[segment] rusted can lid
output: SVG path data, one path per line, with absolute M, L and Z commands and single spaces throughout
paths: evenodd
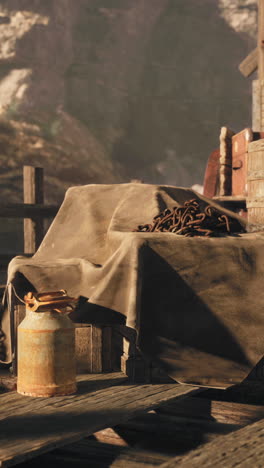
M 65 311 L 59 309 L 66 309 L 76 303 L 79 299 L 68 296 L 66 290 L 61 290 L 57 291 L 40 293 L 32 292 L 28 292 L 24 297 L 24 299 L 27 309 L 36 312 L 44 312 L 50 310 L 56 310 L 59 312 Z

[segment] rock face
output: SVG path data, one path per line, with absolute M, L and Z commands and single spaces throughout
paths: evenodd
M 256 40 L 257 32 L 257 0 L 219 0 L 219 6 L 220 14 L 225 20 L 236 32 L 240 33 L 244 33 L 254 40 Z
M 211 151 L 218 146 L 219 130 L 222 125 L 228 125 L 236 131 L 251 125 L 251 83 L 239 74 L 238 64 L 256 44 L 256 1 L 248 0 L 111 0 L 0 0 L 0 111 L 5 122 L 0 127 L 1 167 L 6 169 L 5 184 L 1 190 L 0 197 L 7 195 L 16 199 L 22 195 L 17 176 L 23 163 L 45 166 L 48 177 L 47 196 L 49 201 L 61 200 L 66 187 L 79 183 L 110 183 L 139 178 L 152 183 L 164 183 L 186 186 L 202 182 L 206 161 Z M 13 131 L 12 144 L 5 131 L 7 127 Z

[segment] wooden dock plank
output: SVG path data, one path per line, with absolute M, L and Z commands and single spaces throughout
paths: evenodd
M 193 418 L 205 420 L 214 420 L 221 423 L 232 424 L 243 426 L 264 418 L 264 406 L 224 401 L 211 400 L 207 398 L 201 398 L 197 397 L 189 398 L 182 402 L 167 405 L 159 410 L 161 413 L 165 415 Z
M 90 397 L 96 391 L 98 396 L 101 388 L 106 396 L 107 392 L 107 388 L 126 382 L 127 378 L 124 374 L 120 372 L 115 373 L 101 374 L 91 374 L 79 376 L 77 380 L 78 382 L 78 395 L 69 395 L 68 397 L 62 396 L 57 396 L 55 402 L 55 398 L 47 399 L 49 398 L 27 398 L 14 392 L 4 393 L 0 398 L 1 405 L 0 420 L 8 417 L 10 413 L 15 412 L 19 414 L 30 409 L 31 405 L 34 405 L 34 410 L 40 408 L 69 403 L 73 400 L 81 400 L 81 395 L 90 392 Z M 113 392 L 112 388 L 109 392 Z
M 227 435 L 222 436 L 207 444 L 201 446 L 197 449 L 192 451 L 183 457 L 176 457 L 167 462 L 162 464 L 160 468 L 186 468 L 190 467 L 195 468 L 201 467 L 206 468 L 232 468 L 236 467 L 247 468 L 262 468 L 264 465 L 264 419 L 259 421 Z
M 108 467 L 115 468 L 151 468 L 159 466 L 170 458 L 168 455 L 157 453 L 136 448 L 124 447 L 101 443 L 89 440 L 83 440 L 74 444 L 57 450 L 21 464 L 18 468 L 35 468 L 36 466 L 72 468 L 104 468 Z
M 212 421 L 206 421 L 192 420 L 189 418 L 181 418 L 158 415 L 154 413 L 145 413 L 141 415 L 115 427 L 94 433 L 93 437 L 100 442 L 123 445 L 127 445 L 145 450 L 150 450 L 170 454 L 171 456 L 182 455 L 196 448 L 200 445 L 213 440 L 221 435 L 226 434 L 239 428 L 235 425 L 219 423 Z
M 24 397 L 13 392 L 9 394 L 0 395 L 1 412 L 0 431 L 0 466 L 11 466 L 38 455 L 79 440 L 104 428 L 114 426 L 130 419 L 145 411 L 148 411 L 170 401 L 186 397 L 199 391 L 199 388 L 187 385 L 171 384 L 153 384 L 141 385 L 137 384 L 115 385 L 115 374 L 100 374 L 104 376 L 99 383 L 99 390 L 97 381 L 98 375 L 93 375 L 79 384 L 78 394 L 72 396 L 48 398 L 36 398 Z M 117 378 L 120 379 L 120 372 Z

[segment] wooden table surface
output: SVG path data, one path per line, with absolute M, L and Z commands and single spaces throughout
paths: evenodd
M 122 373 L 111 373 L 107 374 L 91 374 L 79 377 L 77 394 L 64 397 L 42 398 L 36 398 L 21 396 L 15 392 L 11 392 L 0 395 L 0 466 L 12 466 L 58 447 L 77 441 L 102 429 L 116 425 L 128 420 L 143 412 L 148 411 L 170 401 L 186 397 L 199 391 L 199 388 L 175 383 L 163 384 L 130 384 Z

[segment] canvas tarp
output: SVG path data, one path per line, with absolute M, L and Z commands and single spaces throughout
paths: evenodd
M 164 210 L 196 197 L 205 206 L 211 201 L 187 189 L 132 183 L 116 185 L 90 185 L 71 188 L 67 192 L 64 202 L 37 252 L 32 258 L 15 257 L 9 265 L 8 282 L 15 284 L 18 278 L 25 278 L 38 292 L 66 289 L 69 295 L 89 298 L 89 303 L 99 305 L 100 309 L 119 317 L 125 317 L 126 325 L 137 330 L 138 345 L 142 352 L 161 366 L 177 381 L 202 385 L 225 387 L 243 380 L 264 354 L 264 286 L 264 238 L 261 233 L 211 238 L 179 236 L 173 233 L 150 233 L 132 232 L 139 224 L 152 222 L 153 217 Z M 7 360 L 10 353 L 9 317 L 6 311 L 1 325 L 6 334 Z

